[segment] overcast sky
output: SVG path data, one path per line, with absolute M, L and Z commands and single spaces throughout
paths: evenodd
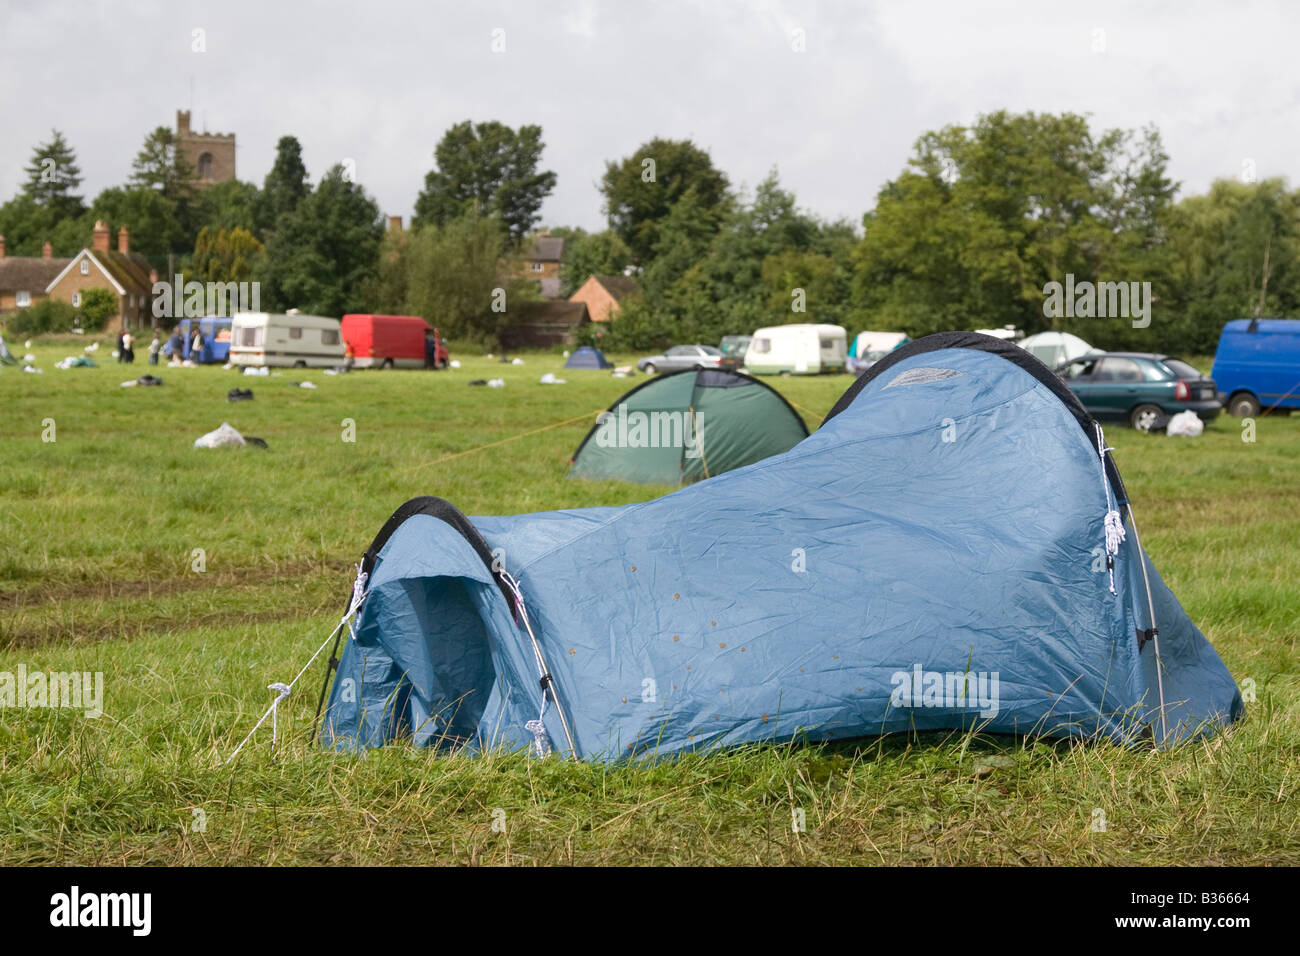
M 545 167 L 558 172 L 558 186 L 542 210 L 546 225 L 603 226 L 598 182 L 606 160 L 626 156 L 651 136 L 688 137 L 707 149 L 736 185 L 755 185 L 773 165 L 804 207 L 826 218 L 861 219 L 882 183 L 898 174 L 920 133 L 997 109 L 1090 113 L 1095 127 L 1158 125 L 1184 196 L 1253 162 L 1259 177 L 1293 174 L 1300 159 L 1300 4 L 1238 2 L 913 3 L 643 0 L 639 2 L 411 0 L 296 3 L 285 0 L 119 0 L 115 2 L 0 0 L 0 201 L 14 194 L 33 146 L 57 126 L 78 150 L 87 197 L 123 180 L 147 130 L 174 123 L 176 108 L 193 106 L 195 128 L 238 134 L 238 177 L 261 184 L 281 134 L 298 136 L 313 181 L 332 163 L 351 158 L 360 181 L 387 213 L 409 216 L 440 135 L 464 118 L 543 126 Z M 202 30 L 207 52 L 193 52 L 195 30 Z

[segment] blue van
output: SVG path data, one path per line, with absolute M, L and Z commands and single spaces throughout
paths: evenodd
M 225 363 L 228 359 L 231 337 L 232 320 L 228 317 L 211 316 L 198 319 L 184 319 L 177 323 L 183 338 L 182 359 L 192 360 L 199 364 Z M 200 356 L 191 356 L 191 342 L 196 321 L 204 339 L 203 349 Z
M 1300 409 L 1300 319 L 1240 319 L 1227 322 L 1221 335 L 1211 372 L 1229 413 L 1239 417 L 1254 417 L 1264 408 Z

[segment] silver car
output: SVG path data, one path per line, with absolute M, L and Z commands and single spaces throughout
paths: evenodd
M 671 372 L 699 367 L 717 368 L 723 357 L 721 351 L 716 347 L 697 344 L 674 346 L 662 354 L 640 359 L 637 364 L 638 369 L 648 374 L 656 374 L 660 372 Z

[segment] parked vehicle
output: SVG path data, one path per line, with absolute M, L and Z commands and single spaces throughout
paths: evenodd
M 445 368 L 449 357 L 436 331 L 422 317 L 366 314 L 348 314 L 343 317 L 340 324 L 344 343 L 353 346 L 355 368 Z
M 281 314 L 263 313 L 240 313 L 233 316 L 232 341 L 229 353 L 230 362 L 236 366 L 331 367 L 341 364 L 344 354 L 339 320 L 296 313 Z
M 746 355 L 746 367 L 754 374 L 814 374 L 845 371 L 847 366 L 846 330 L 840 326 L 824 324 L 793 324 L 759 329 L 754 334 Z
M 1219 388 L 1219 395 L 1230 414 L 1241 417 L 1253 417 L 1265 408 L 1300 409 L 1300 320 L 1275 319 L 1241 320 L 1228 321 L 1221 335 L 1211 373 Z
M 1211 422 L 1219 415 L 1222 405 L 1217 397 L 1215 382 L 1179 359 L 1159 354 L 1118 352 L 1103 353 L 1095 352 L 1060 366 L 1057 371 L 1089 412 L 1099 420 L 1124 420 L 1135 429 L 1146 431 L 1163 428 L 1169 417 L 1184 410 L 1194 411 L 1203 421 Z
M 675 346 L 668 349 L 665 353 L 641 359 L 637 364 L 638 369 L 648 374 L 653 374 L 702 367 L 718 367 L 722 358 L 722 352 L 715 347 L 697 344 Z
M 750 335 L 729 335 L 722 338 L 719 349 L 722 354 L 722 359 L 719 366 L 729 370 L 738 370 L 744 367 L 745 356 L 752 339 Z
M 182 319 L 177 324 L 182 336 L 183 344 L 181 354 L 182 360 L 191 360 L 199 364 L 222 364 L 227 361 L 231 340 L 232 319 L 228 317 L 210 316 L 197 319 Z M 203 336 L 203 347 L 199 356 L 193 356 L 191 347 L 195 322 Z
M 847 364 L 850 371 L 858 373 L 864 371 L 881 358 L 910 341 L 909 337 L 904 333 L 863 331 L 855 337 L 849 349 Z

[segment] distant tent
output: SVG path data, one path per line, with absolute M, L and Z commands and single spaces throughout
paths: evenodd
M 738 468 L 787 451 L 808 436 L 807 426 L 785 399 L 768 385 L 743 373 L 714 369 L 689 369 L 656 377 L 624 394 L 598 420 L 573 455 L 570 477 L 598 480 L 610 479 L 673 485 L 689 483 Z
M 1056 331 L 1047 331 L 1030 336 L 1017 343 L 1022 348 L 1028 351 L 1050 368 L 1054 369 L 1061 365 L 1094 351 L 1092 346 L 1083 340 L 1069 333 Z
M 19 364 L 18 360 L 11 354 L 2 336 L 0 336 L 0 364 L 15 365 Z
M 581 346 L 570 355 L 564 366 L 565 369 L 602 369 L 613 368 L 613 364 L 606 358 L 602 351 L 590 346 Z

